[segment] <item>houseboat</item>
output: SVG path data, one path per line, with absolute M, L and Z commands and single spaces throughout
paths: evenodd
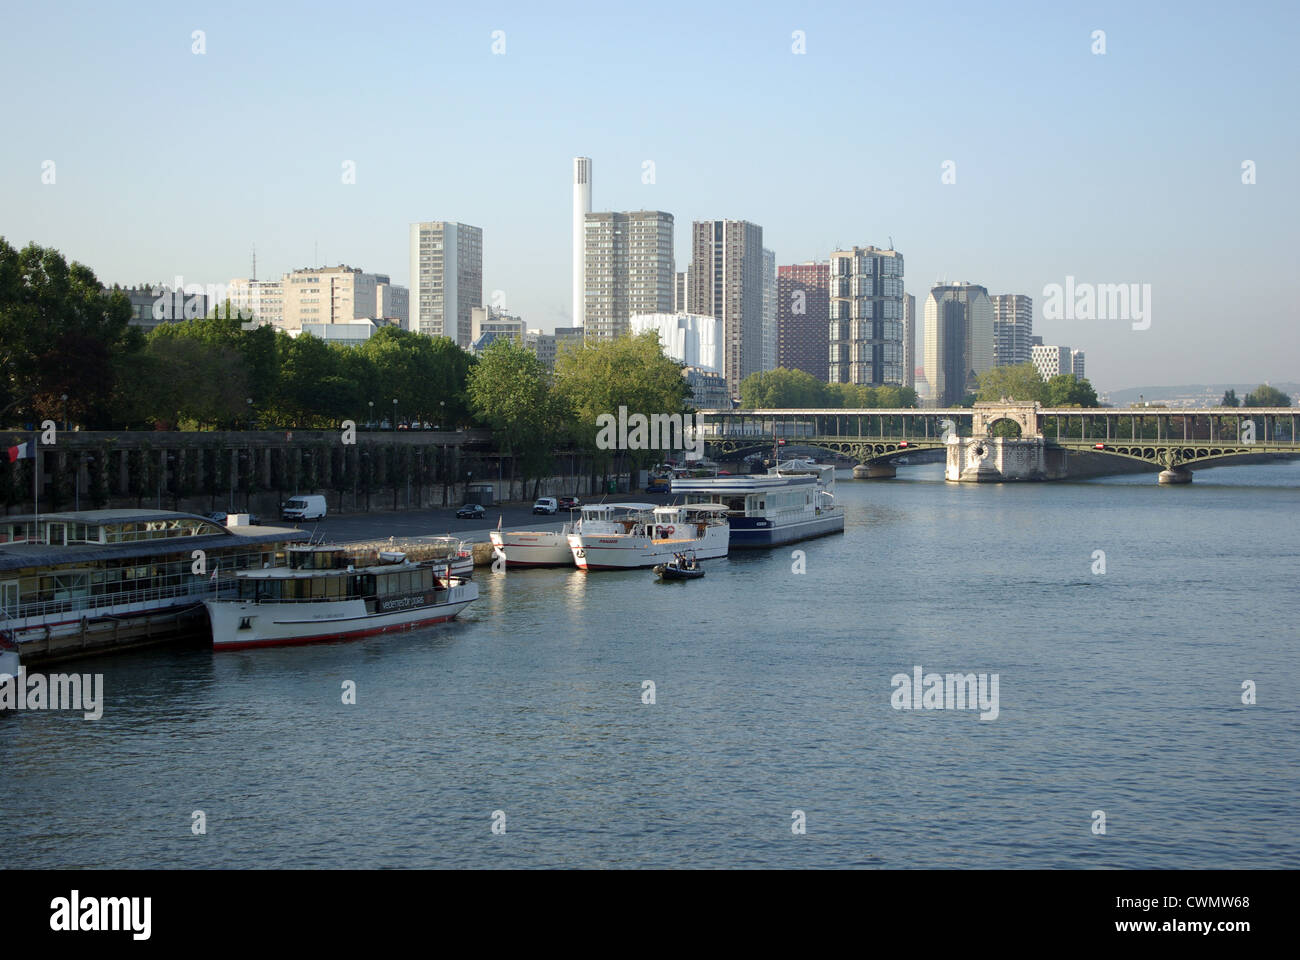
M 24 664 L 54 661 L 158 642 L 207 630 L 202 600 L 234 590 L 236 572 L 284 564 L 288 546 L 309 539 L 306 532 L 265 526 L 223 525 L 196 515 L 172 511 L 115 509 L 56 513 L 0 518 L 0 648 L 17 654 Z
M 372 551 L 336 546 L 290 547 L 287 567 L 245 571 L 237 574 L 237 598 L 205 600 L 212 627 L 213 650 L 230 650 L 354 639 L 370 635 L 407 630 L 454 619 L 479 596 L 475 582 L 453 576 L 450 563 L 414 562 L 401 551 Z
M 765 474 L 674 479 L 672 493 L 684 495 L 688 504 L 710 504 L 724 506 L 730 525 L 730 545 L 739 549 L 769 547 L 844 531 L 844 515 L 834 496 L 834 466 L 805 460 L 790 460 L 778 463 Z

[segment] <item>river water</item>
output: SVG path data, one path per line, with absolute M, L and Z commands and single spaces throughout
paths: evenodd
M 1300 609 L 1296 589 L 1300 463 L 1201 470 L 1190 487 L 1158 488 L 1153 473 L 1086 482 L 989 486 L 944 484 L 941 464 L 902 468 L 896 481 L 841 481 L 845 535 L 709 563 L 703 581 L 659 585 L 648 571 L 585 574 L 560 570 L 478 574 L 482 598 L 457 624 L 346 644 L 219 654 L 197 648 L 144 651 L 49 669 L 105 674 L 103 719 L 53 712 L 0 715 L 0 827 L 10 867 L 1300 867 Z M 892 676 L 922 672 L 998 675 L 998 711 L 894 709 Z M 344 682 L 356 683 L 356 705 L 342 703 Z M 1255 683 L 1257 703 L 1243 704 L 1243 682 Z M 195 811 L 203 811 L 206 833 L 193 833 Z

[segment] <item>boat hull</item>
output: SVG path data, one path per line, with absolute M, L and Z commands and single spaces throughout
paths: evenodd
M 489 536 L 494 546 L 494 558 L 498 551 L 505 555 L 506 568 L 573 566 L 574 560 L 567 534 L 559 531 L 521 532 L 504 532 L 492 531 Z
M 454 619 L 477 598 L 477 586 L 471 581 L 452 586 L 444 601 L 408 609 L 368 613 L 364 599 L 293 603 L 260 603 L 238 600 L 205 601 L 211 623 L 214 650 L 236 650 L 350 640 L 384 633 L 406 631 Z
M 731 517 L 731 548 L 736 549 L 759 549 L 844 532 L 844 516 L 842 511 L 837 509 L 809 519 L 775 526 L 771 521 L 750 517 Z

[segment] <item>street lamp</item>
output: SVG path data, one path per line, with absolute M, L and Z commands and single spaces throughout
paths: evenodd
M 253 399 L 251 398 L 247 398 L 248 412 L 248 423 L 250 432 L 253 428 Z
M 445 400 L 439 400 L 440 409 L 439 428 L 440 431 L 445 430 Z
M 69 428 L 68 423 L 67 406 L 68 396 L 65 392 L 61 397 L 63 404 L 63 409 L 64 431 L 68 432 Z
M 374 401 L 368 401 L 370 413 L 369 420 L 369 424 L 371 429 L 373 429 L 374 419 Z
M 393 416 L 392 427 L 395 432 L 398 428 L 397 421 L 397 408 L 398 402 L 397 398 L 393 398 Z

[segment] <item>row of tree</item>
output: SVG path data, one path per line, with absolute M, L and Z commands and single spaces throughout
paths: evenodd
M 966 399 L 971 402 L 996 402 L 1004 399 L 1027 402 L 1038 402 L 1047 407 L 1096 407 L 1100 406 L 1095 389 L 1087 379 L 1070 374 L 1054 375 L 1045 381 L 1033 363 L 996 366 L 978 376 L 978 393 Z
M 1244 401 L 1244 406 L 1248 408 L 1281 407 L 1291 407 L 1291 397 L 1277 388 L 1267 384 L 1260 384 L 1255 390 L 1248 393 Z M 1219 406 L 1235 408 L 1243 405 L 1236 393 L 1235 389 L 1227 389 Z
M 752 374 L 742 380 L 740 387 L 740 404 L 743 409 L 806 409 L 810 408 L 837 409 L 883 408 L 896 409 L 917 407 L 917 394 L 912 388 L 895 386 L 876 387 L 824 382 L 802 370 L 779 368 Z

